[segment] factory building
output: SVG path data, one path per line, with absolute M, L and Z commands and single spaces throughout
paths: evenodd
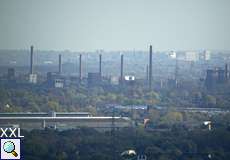
M 48 72 L 47 75 L 47 83 L 49 87 L 62 88 L 65 86 L 65 77 L 59 74 L 60 73 L 52 72 Z
M 205 82 L 205 84 L 207 88 L 208 89 L 216 88 L 214 87 L 218 84 L 222 84 L 228 81 L 228 67 L 226 64 L 225 69 L 218 68 L 214 69 L 208 69 L 207 72 Z
M 101 74 L 96 72 L 96 73 L 91 72 L 89 73 L 88 74 L 88 79 L 87 77 L 88 87 L 92 87 L 97 86 L 101 84 Z
M 135 83 L 135 76 L 125 75 L 124 78 L 124 83 L 127 85 L 131 85 Z
M 62 75 L 62 56 L 63 55 L 59 54 L 58 59 L 58 72 L 48 72 L 47 75 L 47 83 L 49 87 L 59 88 L 63 88 L 64 87 L 66 83 L 66 79 L 64 75 Z

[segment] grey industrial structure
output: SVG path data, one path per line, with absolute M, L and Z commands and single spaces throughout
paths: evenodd
M 116 128 L 125 127 L 129 127 L 131 124 L 131 120 L 127 117 L 93 117 L 90 113 L 86 112 L 55 112 L 47 113 L 41 112 L 43 113 L 0 113 L 0 127 L 19 127 L 26 130 L 36 129 L 51 128 L 68 129 L 72 128 L 85 127 L 89 127 L 105 129 L 107 128 L 111 128 L 111 123 L 113 122 Z
M 226 63 L 225 68 L 226 69 L 217 68 L 213 69 L 209 69 L 206 71 L 206 75 L 205 84 L 207 88 L 207 89 L 211 89 L 216 88 L 214 87 L 218 84 L 221 84 L 228 81 L 229 77 L 228 65 Z
M 102 53 L 99 54 L 99 68 L 97 72 L 87 72 L 83 78 L 82 72 L 83 68 L 82 61 L 83 55 L 79 53 L 79 66 L 77 66 L 77 74 L 73 73 L 74 74 L 63 73 L 62 66 L 62 56 L 60 53 L 58 56 L 58 67 L 56 71 L 47 73 L 47 83 L 38 83 L 41 84 L 48 84 L 49 87 L 62 88 L 71 84 L 76 85 L 86 85 L 90 87 L 99 85 L 107 87 L 109 83 L 110 85 L 117 84 L 117 78 L 119 84 L 130 84 L 130 81 L 133 85 L 135 81 L 138 85 L 140 81 L 145 83 L 145 84 L 150 90 L 154 88 L 155 89 L 166 87 L 173 88 L 180 86 L 181 82 L 181 74 L 178 73 L 179 64 L 186 60 L 186 58 L 182 58 L 182 60 L 180 56 L 183 52 L 180 54 L 176 54 L 172 57 L 174 58 L 176 63 L 170 68 L 170 75 L 171 73 L 175 76 L 167 77 L 167 79 L 162 79 L 166 77 L 162 77 L 155 78 L 153 82 L 153 71 L 157 77 L 157 69 L 158 65 L 153 69 L 153 57 L 159 56 L 156 54 L 153 55 L 153 49 L 151 44 L 148 52 L 149 54 L 145 57 L 148 59 L 145 63 L 146 67 L 146 75 L 144 79 L 139 79 L 132 75 L 125 75 L 124 72 L 124 56 L 123 52 L 120 56 L 120 65 L 119 72 L 120 75 L 115 76 L 109 75 L 107 78 L 106 76 L 102 77 L 103 73 Z M 207 73 L 205 80 L 205 84 L 207 88 L 213 88 L 216 84 L 226 82 L 229 77 L 228 65 L 226 64 L 223 70 L 222 68 L 215 69 L 209 69 L 206 71 Z M 37 82 L 37 75 L 34 71 L 34 46 L 30 46 L 30 64 L 28 81 L 33 84 Z M 14 68 L 9 68 L 8 72 L 7 77 L 8 82 L 16 82 L 15 73 Z M 193 52 L 186 52 L 189 56 L 193 55 L 198 56 Z M 130 67 L 128 66 L 127 68 L 127 73 L 132 73 L 128 70 Z M 158 59 L 155 59 L 154 63 L 158 63 Z M 200 57 L 206 57 L 206 53 Z M 135 80 L 134 80 L 130 77 L 135 77 Z M 171 70 L 173 70 L 175 66 L 175 72 Z M 43 80 L 42 76 L 39 80 Z M 190 57 L 189 59 L 194 59 Z

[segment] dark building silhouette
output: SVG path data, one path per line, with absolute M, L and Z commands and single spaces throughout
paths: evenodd
M 224 83 L 225 81 L 225 70 L 221 69 L 218 69 L 217 71 L 218 75 L 218 79 L 217 82 L 220 83 Z
M 88 72 L 88 77 L 87 82 L 88 80 L 88 86 L 91 87 L 97 86 L 101 84 L 101 78 L 100 73 L 94 73 L 90 72 L 89 74 Z
M 205 86 L 206 84 L 207 89 L 211 89 L 215 88 L 217 84 L 221 84 L 226 82 L 226 67 L 225 69 L 217 68 L 215 69 L 208 69 L 207 72 L 205 82 Z
M 214 87 L 215 83 L 215 76 L 216 78 L 215 74 L 216 74 L 214 70 L 210 69 L 209 68 L 206 72 L 206 75 L 205 84 L 208 90 L 209 89 L 210 89 Z
M 59 74 L 60 73 L 52 72 L 48 72 L 47 75 L 47 83 L 49 87 L 62 88 L 65 86 L 65 77 Z
M 15 69 L 13 68 L 9 68 L 7 74 L 7 80 L 10 81 L 14 81 L 15 79 Z

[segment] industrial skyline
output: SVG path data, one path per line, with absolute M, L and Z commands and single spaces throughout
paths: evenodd
M 76 159 L 81 160 L 150 160 L 154 159 L 175 160 L 193 160 L 202 159 L 229 160 L 230 151 L 230 68 L 230 0 L 83 0 L 0 0 L 0 142 L 0 159 L 25 159 L 33 160 L 37 159 L 62 160 Z

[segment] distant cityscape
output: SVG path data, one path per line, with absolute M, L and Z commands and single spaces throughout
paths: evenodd
M 45 84 L 51 87 L 62 88 L 65 86 L 72 84 L 84 83 L 90 86 L 101 85 L 105 84 L 117 85 L 121 83 L 139 82 L 147 85 L 151 85 L 152 81 L 155 88 L 170 86 L 183 85 L 183 82 L 192 80 L 198 84 L 204 85 L 209 89 L 215 86 L 216 83 L 223 83 L 227 81 L 229 76 L 228 66 L 230 61 L 230 57 L 228 52 L 214 52 L 206 50 L 202 51 L 186 51 L 154 52 L 148 53 L 148 51 L 128 51 L 108 52 L 101 50 L 94 52 L 80 53 L 70 52 L 40 51 L 31 46 L 30 51 L 7 51 L 1 50 L 0 59 L 1 63 L 1 81 L 5 81 L 12 83 L 17 82 L 37 84 Z

